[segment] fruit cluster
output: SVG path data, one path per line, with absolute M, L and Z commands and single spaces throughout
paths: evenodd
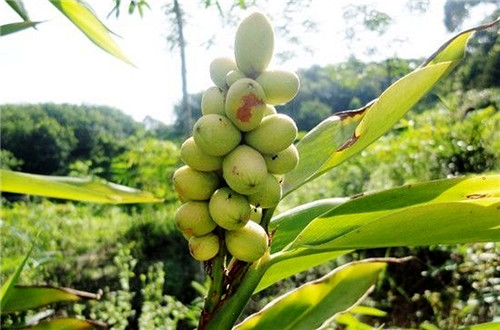
M 178 228 L 189 241 L 190 252 L 195 259 L 202 261 L 209 260 L 217 255 L 221 244 L 219 236 L 213 232 L 219 225 L 224 231 L 225 244 L 229 253 L 236 259 L 249 262 L 259 259 L 268 249 L 268 237 L 265 229 L 259 225 L 263 209 L 275 207 L 283 196 L 279 177 L 295 168 L 299 160 L 298 152 L 293 143 L 297 136 L 297 126 L 290 117 L 277 113 L 274 105 L 284 104 L 294 98 L 299 88 L 299 79 L 295 73 L 281 70 L 266 70 L 274 52 L 274 34 L 272 25 L 264 14 L 256 12 L 244 19 L 238 28 L 235 41 L 235 60 L 225 57 L 217 58 L 210 64 L 210 75 L 216 86 L 211 87 L 203 94 L 201 106 L 203 116 L 195 123 L 192 136 L 183 143 L 181 149 L 181 158 L 186 165 L 178 169 L 173 176 L 174 186 L 183 204 L 176 212 L 175 219 Z

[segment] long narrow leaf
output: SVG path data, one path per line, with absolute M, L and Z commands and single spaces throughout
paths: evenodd
M 73 301 L 95 299 L 99 299 L 99 295 L 67 288 L 46 286 L 16 286 L 11 289 L 10 298 L 2 310 L 2 312 L 25 311 L 31 309 L 38 308 L 45 305 L 58 302 L 67 301 Z
M 24 258 L 17 267 L 14 273 L 9 277 L 5 283 L 3 283 L 0 289 L 0 310 L 3 311 L 9 300 L 12 295 L 14 286 L 17 282 L 21 273 L 24 268 L 29 257 L 34 247 L 34 243 Z
M 370 290 L 377 280 L 379 274 L 386 266 L 386 262 L 382 260 L 368 260 L 361 262 L 354 262 L 338 268 L 322 278 L 304 285 L 273 301 L 257 313 L 250 316 L 237 326 L 234 330 L 265 330 L 271 329 L 290 330 L 302 330 L 315 329 L 336 314 L 347 310 L 358 303 Z
M 114 56 L 131 65 L 133 64 L 124 54 L 112 38 L 108 29 L 83 2 L 75 0 L 48 0 L 60 11 L 82 32 L 86 35 L 89 40 L 105 51 Z
M 350 130 L 353 121 L 349 116 L 341 115 L 335 115 L 320 124 L 297 144 L 300 156 L 300 161 L 298 167 L 284 177 L 283 189 L 285 195 L 296 189 L 301 185 L 316 178 L 351 157 L 359 153 L 383 135 L 403 117 L 435 84 L 449 73 L 459 62 L 463 58 L 467 42 L 475 31 L 491 27 L 498 23 L 500 19 L 489 24 L 473 28 L 460 33 L 440 47 L 423 65 L 394 83 L 376 99 L 355 113 L 354 119 L 359 121 L 351 136 L 340 143 L 338 138 Z
M 0 26 L 0 37 L 3 36 L 18 32 L 26 29 L 34 27 L 42 22 L 23 21 L 23 22 L 12 23 L 3 25 Z
M 297 237 L 291 245 L 291 249 L 304 247 L 329 250 L 338 250 L 395 246 L 407 246 L 495 241 L 500 241 L 500 175 L 483 175 L 434 181 L 392 189 L 356 198 L 337 207 L 312 221 Z
M 0 170 L 0 191 L 65 199 L 99 203 L 110 203 L 114 204 L 127 203 L 151 203 L 160 202 L 161 200 L 146 192 L 96 179 L 88 178 L 56 177 L 30 174 L 5 170 Z
M 461 328 L 457 330 L 495 330 L 500 329 L 500 322 L 491 322 L 489 323 L 484 323 L 470 326 Z
M 107 328 L 107 325 L 100 322 L 85 320 L 69 318 L 60 318 L 54 319 L 48 321 L 44 321 L 36 325 L 32 326 L 16 328 L 17 329 L 28 330 L 82 330 L 103 328 Z
M 30 19 L 27 11 L 22 0 L 5 0 L 8 5 L 25 21 L 30 21 Z

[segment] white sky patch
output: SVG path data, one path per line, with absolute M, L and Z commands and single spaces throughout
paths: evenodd
M 168 25 L 162 9 L 164 1 L 149 0 L 152 11 L 146 9 L 143 20 L 136 14 L 129 16 L 125 9 L 118 19 L 113 16 L 105 18 L 112 7 L 112 1 L 89 0 L 88 2 L 107 26 L 123 38 L 115 38 L 124 52 L 138 68 L 133 68 L 109 55 L 94 45 L 47 1 L 25 0 L 25 5 L 33 20 L 47 21 L 38 26 L 38 30 L 31 29 L 0 38 L 0 103 L 33 103 L 40 102 L 100 104 L 116 107 L 140 121 L 147 115 L 167 123 L 173 122 L 173 105 L 181 99 L 180 59 L 177 51 L 169 52 L 165 38 Z M 290 69 L 306 68 L 314 64 L 325 65 L 344 61 L 353 51 L 360 59 L 375 60 L 395 55 L 405 58 L 427 57 L 451 36 L 444 27 L 444 0 L 432 1 L 430 9 L 425 15 L 412 14 L 405 8 L 405 1 L 337 1 L 315 0 L 305 13 L 317 20 L 318 31 L 300 35 L 300 39 L 314 50 L 313 54 L 297 51 L 295 58 L 281 65 Z M 213 85 L 209 77 L 208 68 L 212 58 L 223 55 L 232 55 L 232 45 L 236 27 L 222 26 L 216 8 L 203 9 L 198 0 L 182 1 L 188 14 L 186 27 L 188 72 L 188 91 L 192 93 L 199 92 Z M 379 46 L 379 53 L 372 57 L 365 57 L 362 47 L 349 51 L 344 40 L 345 23 L 342 17 L 342 8 L 349 3 L 371 4 L 389 15 L 396 21 L 382 38 L 374 33 L 359 36 L 370 45 Z M 263 1 L 257 1 L 262 5 L 261 10 L 279 18 L 284 1 Z M 2 0 L 0 4 L 0 25 L 21 20 Z M 475 22 L 486 16 L 487 10 L 475 10 L 469 22 Z M 208 49 L 203 45 L 213 34 L 217 35 L 216 44 Z M 276 49 L 293 49 L 284 40 L 277 39 Z M 394 43 L 399 38 L 402 42 Z

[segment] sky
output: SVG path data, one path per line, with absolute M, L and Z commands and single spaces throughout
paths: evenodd
M 138 15 L 128 16 L 124 7 L 119 18 L 114 16 L 106 17 L 113 4 L 111 0 L 91 0 L 87 1 L 108 28 L 118 35 L 117 42 L 136 67 L 125 64 L 95 46 L 47 1 L 25 0 L 25 5 L 33 21 L 46 21 L 39 25 L 37 30 L 31 29 L 0 38 L 0 103 L 26 103 L 47 102 L 106 105 L 117 108 L 141 122 L 147 115 L 168 124 L 174 122 L 173 107 L 181 98 L 180 59 L 177 51 L 170 51 L 166 39 L 168 32 L 168 22 L 163 12 L 164 1 L 150 0 L 151 10 L 146 9 L 143 19 Z M 276 35 L 275 49 L 293 52 L 296 56 L 287 62 L 272 61 L 271 66 L 295 70 L 316 64 L 323 65 L 339 63 L 354 54 L 363 60 L 374 60 L 395 55 L 404 58 L 423 58 L 429 56 L 444 42 L 452 36 L 444 27 L 444 0 L 432 0 L 428 11 L 421 16 L 408 10 L 405 1 L 341 1 L 313 0 L 310 6 L 294 16 L 294 22 L 300 22 L 299 18 L 310 17 L 317 23 L 315 31 L 307 31 L 299 24 L 290 25 L 290 35 L 297 36 L 303 47 L 297 47 L 288 43 L 286 37 Z M 182 4 L 187 14 L 187 24 L 185 34 L 187 39 L 188 93 L 198 93 L 213 85 L 210 79 L 208 70 L 210 62 L 218 56 L 233 56 L 233 45 L 236 26 L 221 23 L 218 11 L 214 8 L 204 9 L 199 0 L 183 0 Z M 395 21 L 383 36 L 373 33 L 358 34 L 362 40 L 349 45 L 344 38 L 346 23 L 342 16 L 343 10 L 350 3 L 364 4 L 390 15 Z M 283 0 L 259 0 L 260 9 L 277 22 L 283 21 Z M 19 17 L 1 0 L 0 5 L 0 25 L 18 21 Z M 473 24 L 486 15 L 487 9 L 477 8 L 466 23 Z M 231 18 L 237 20 L 249 14 L 250 11 L 234 11 Z M 370 46 L 378 46 L 379 52 L 370 57 L 364 53 Z M 213 37 L 214 44 L 207 49 L 207 40 Z M 232 0 L 221 0 L 224 9 Z M 311 48 L 313 52 L 303 51 L 305 47 Z

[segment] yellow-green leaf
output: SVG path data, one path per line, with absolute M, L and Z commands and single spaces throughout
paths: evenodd
M 60 11 L 82 32 L 86 35 L 89 40 L 105 51 L 131 65 L 133 64 L 124 54 L 111 36 L 108 28 L 101 22 L 87 5 L 80 1 L 76 0 L 48 0 Z
M 96 329 L 107 328 L 106 324 L 99 322 L 87 320 L 68 318 L 60 318 L 56 319 L 52 319 L 48 321 L 44 321 L 37 324 L 37 325 L 17 328 L 15 329 L 30 330 L 79 330 Z
M 470 326 L 461 328 L 457 330 L 496 330 L 500 329 L 500 322 L 490 322 L 488 323 L 484 323 Z
M 257 313 L 250 316 L 237 326 L 234 330 L 266 330 L 270 329 L 291 330 L 304 330 L 315 329 L 336 314 L 347 310 L 360 301 L 369 291 L 376 282 L 379 274 L 386 266 L 385 260 L 373 260 L 367 259 L 367 261 L 351 263 L 338 268 L 318 280 L 306 284 L 273 301 Z
M 339 250 L 396 246 L 408 246 L 496 241 L 500 241 L 500 175 L 483 175 L 433 181 L 405 186 L 363 196 L 354 199 L 339 206 L 310 222 L 308 226 L 300 233 L 292 244 L 290 248 L 309 248 L 331 250 Z
M 34 247 L 34 243 L 22 261 L 20 262 L 15 271 L 2 285 L 0 289 L 0 311 L 3 311 L 13 293 L 13 289 L 18 280 L 21 273 L 24 268 L 29 257 Z
M 65 301 L 73 301 L 93 299 L 99 299 L 98 295 L 86 292 L 61 287 L 41 286 L 16 286 L 12 288 L 10 296 L 5 306 L 3 307 L 2 312 L 26 311 L 27 310 L 37 308 L 48 304 Z
M 5 192 L 15 193 L 81 201 L 89 202 L 118 204 L 127 203 L 150 203 L 161 202 L 161 200 L 155 197 L 150 193 L 92 178 L 80 178 L 49 176 L 30 174 L 6 170 L 0 170 L 0 191 Z

